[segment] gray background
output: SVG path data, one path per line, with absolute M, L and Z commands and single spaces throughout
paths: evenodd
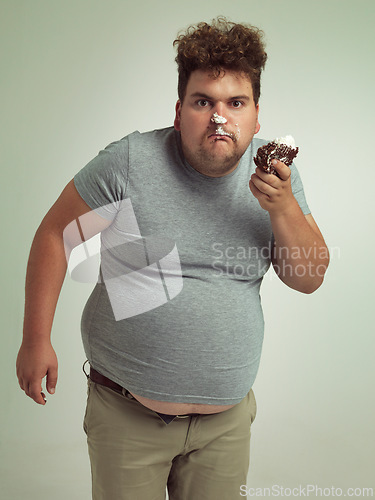
M 25 267 L 32 238 L 43 216 L 72 176 L 107 144 L 137 129 L 144 131 L 173 124 L 177 77 L 172 43 L 178 31 L 188 25 L 224 14 L 234 21 L 251 23 L 265 29 L 269 58 L 263 81 L 259 137 L 271 138 L 292 133 L 301 150 L 297 162 L 312 212 L 325 236 L 333 258 L 323 287 L 308 297 L 286 288 L 271 272 L 266 278 L 261 292 L 266 318 L 265 342 L 260 371 L 254 388 L 258 404 L 258 415 L 253 427 L 249 487 L 294 487 L 311 484 L 323 488 L 374 487 L 374 339 L 372 322 L 374 263 L 372 252 L 374 240 L 372 217 L 374 89 L 374 1 L 310 0 L 159 1 L 83 0 L 2 0 L 0 4 L 1 96 L 1 164 L 2 208 L 1 317 L 2 323 L 0 363 L 1 376 L 0 477 L 2 497 L 11 500 L 90 499 L 90 473 L 82 425 L 86 389 L 81 367 L 84 359 L 79 326 L 81 310 L 92 287 L 66 279 L 53 327 L 53 343 L 59 358 L 59 380 L 56 393 L 44 407 L 37 406 L 19 390 L 15 374 L 15 359 L 21 339 Z

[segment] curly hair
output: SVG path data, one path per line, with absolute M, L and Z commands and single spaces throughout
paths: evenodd
M 260 95 L 260 82 L 261 72 L 265 65 L 267 57 L 263 40 L 264 32 L 253 26 L 245 24 L 238 24 L 228 21 L 222 16 L 212 21 L 211 25 L 204 22 L 188 27 L 185 33 L 180 34 L 172 44 L 177 46 L 177 52 L 176 61 L 178 65 L 178 96 L 182 103 L 186 93 L 187 83 L 192 72 L 197 69 L 210 70 L 215 78 L 227 70 L 233 70 L 245 74 L 250 80 L 252 84 L 254 103 L 258 103 Z

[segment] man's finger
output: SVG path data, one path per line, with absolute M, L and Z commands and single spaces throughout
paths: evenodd
M 57 367 L 51 367 L 48 369 L 47 376 L 46 387 L 48 392 L 51 394 L 55 394 L 56 383 L 57 385 L 58 372 Z
M 42 392 L 41 381 L 38 383 L 39 382 L 34 382 L 28 386 L 28 390 L 27 390 L 26 394 L 37 403 L 43 405 L 45 405 L 46 401 L 44 397 Z
M 277 173 L 280 178 L 281 179 L 285 181 L 286 180 L 290 177 L 291 173 L 291 169 L 282 162 L 275 159 L 273 159 L 271 163 L 277 172 Z
M 268 197 L 268 195 L 259 189 L 256 185 L 253 179 L 251 179 L 249 183 L 249 186 L 250 190 L 254 196 L 258 199 L 259 199 L 262 197 Z
M 275 191 L 275 189 L 274 182 L 268 183 L 270 182 L 267 182 L 269 178 L 274 177 L 277 181 L 277 178 L 267 173 L 264 173 L 265 177 L 265 180 L 259 176 L 258 177 L 258 173 L 252 174 L 250 181 L 253 185 L 255 185 L 258 190 L 265 195 L 268 196 L 272 195 Z M 262 172 L 261 175 L 263 175 Z

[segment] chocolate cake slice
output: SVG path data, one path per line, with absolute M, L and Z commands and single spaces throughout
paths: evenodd
M 272 159 L 276 159 L 282 162 L 288 166 L 290 166 L 297 155 L 299 150 L 299 148 L 295 146 L 295 142 L 292 136 L 289 136 L 278 138 L 258 148 L 256 156 L 254 158 L 254 163 L 265 171 L 272 174 L 278 174 L 271 163 Z

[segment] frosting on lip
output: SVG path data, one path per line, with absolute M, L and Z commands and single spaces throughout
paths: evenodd
M 221 127 L 223 126 L 218 126 L 216 129 L 215 133 L 216 135 L 220 135 L 231 136 L 231 134 L 227 132 L 225 132 L 223 128 Z
M 221 125 L 218 125 L 216 129 L 210 136 L 210 137 L 215 136 L 222 136 L 231 138 L 234 142 L 236 140 L 235 135 L 231 133 L 225 131 Z M 219 138 L 218 137 L 214 137 L 215 140 L 219 140 Z
M 239 127 L 236 133 L 233 133 L 225 131 L 221 125 L 218 125 L 214 133 L 210 135 L 210 137 L 215 136 L 226 136 L 230 138 L 235 142 L 237 141 L 240 135 L 240 131 Z M 215 140 L 219 140 L 217 137 Z

